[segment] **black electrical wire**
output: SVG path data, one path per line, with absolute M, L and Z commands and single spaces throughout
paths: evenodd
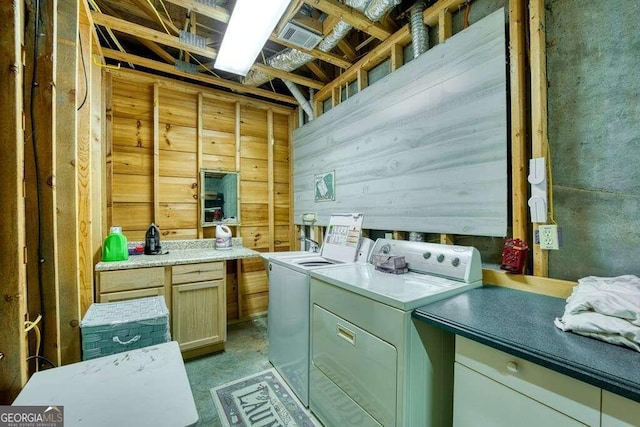
M 38 282 L 40 302 L 40 313 L 42 316 L 41 328 L 42 332 L 42 342 L 44 343 L 45 335 L 45 326 L 46 320 L 44 303 L 43 266 L 45 260 L 42 249 L 42 226 L 41 203 L 41 191 L 40 172 L 37 145 L 37 138 L 35 120 L 35 104 L 34 99 L 36 94 L 36 90 L 39 86 L 37 79 L 37 70 L 39 50 L 40 24 L 40 0 L 35 0 L 35 6 L 36 10 L 34 24 L 34 35 L 33 58 L 32 79 L 30 97 L 30 112 L 31 138 L 33 154 L 36 189 L 37 217 L 38 215 L 37 230 Z
M 88 79 L 86 66 L 84 58 L 83 51 L 81 36 L 80 32 L 78 32 L 78 36 L 80 51 L 80 55 L 82 62 L 85 84 L 85 92 L 83 100 L 81 104 L 77 109 L 78 112 L 85 104 L 87 99 L 88 93 Z
M 56 364 L 49 359 L 43 356 L 39 355 L 32 355 L 34 356 L 30 356 L 25 360 L 29 361 L 34 359 L 41 360 L 49 364 L 52 368 L 56 368 L 57 366 Z

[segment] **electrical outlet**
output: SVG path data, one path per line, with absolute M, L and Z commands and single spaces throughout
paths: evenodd
M 558 228 L 557 225 L 540 225 L 538 228 L 540 248 L 548 250 L 558 250 L 559 248 Z

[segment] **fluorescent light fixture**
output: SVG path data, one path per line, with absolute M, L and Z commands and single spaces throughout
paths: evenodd
M 237 0 L 214 65 L 215 68 L 221 70 L 244 76 L 250 69 L 263 46 L 289 4 L 291 0 Z

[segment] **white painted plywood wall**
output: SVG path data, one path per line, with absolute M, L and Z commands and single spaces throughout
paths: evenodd
M 505 236 L 507 223 L 507 109 L 504 10 L 500 10 L 429 50 L 413 61 L 317 118 L 294 131 L 294 215 L 296 223 L 301 224 L 301 213 L 318 212 L 318 225 L 327 225 L 331 213 L 363 212 L 365 216 L 363 227 L 373 229 L 493 236 Z M 335 171 L 335 201 L 316 202 L 314 198 L 314 175 Z

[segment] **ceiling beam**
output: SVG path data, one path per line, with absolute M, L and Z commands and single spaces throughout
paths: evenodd
M 319 65 L 312 61 L 309 62 L 305 64 L 310 71 L 324 83 L 327 83 L 331 81 L 330 77 Z
M 350 68 L 353 64 L 352 62 L 345 59 L 338 55 L 329 52 L 325 52 L 315 48 L 311 50 L 305 49 L 299 46 L 289 42 L 285 40 L 280 39 L 274 34 L 271 35 L 270 40 L 283 46 L 298 50 L 304 53 L 306 53 L 318 59 L 336 66 L 341 68 L 346 69 Z
M 226 9 L 222 7 L 217 6 L 213 7 L 200 2 L 195 0 L 165 0 L 175 5 L 183 7 L 192 11 L 203 15 L 224 23 L 228 23 L 230 18 L 230 12 Z
M 289 5 L 276 27 L 275 33 L 278 34 L 282 29 L 288 21 L 289 21 L 296 15 L 303 4 L 303 0 L 292 0 Z
M 145 39 L 140 38 L 139 41 L 150 50 L 163 59 L 168 63 L 172 64 L 176 64 L 176 59 L 159 45 L 155 43 Z
M 371 21 L 362 13 L 336 0 L 304 0 L 305 3 L 330 15 L 336 16 L 354 27 L 383 41 L 387 39 L 392 33 L 382 25 Z
M 275 77 L 280 78 L 284 80 L 288 80 L 306 87 L 317 89 L 320 89 L 325 86 L 322 82 L 308 78 L 292 73 L 288 72 L 261 64 L 255 63 L 252 67 L 253 70 L 263 73 L 271 77 Z
M 103 48 L 104 56 L 119 61 L 128 62 L 157 71 L 191 79 L 203 83 L 205 83 L 229 89 L 235 92 L 249 94 L 283 102 L 292 105 L 298 105 L 297 101 L 293 97 L 280 94 L 263 89 L 246 86 L 236 82 L 198 73 L 194 74 L 178 70 L 174 66 L 157 61 L 110 49 Z
M 137 4 L 140 9 L 151 19 L 155 22 L 159 19 L 161 20 L 160 26 L 164 23 L 164 25 L 174 33 L 174 35 L 179 34 L 180 29 L 173 24 L 170 20 L 160 15 L 156 15 L 154 10 L 146 0 L 133 0 L 134 3 Z M 115 15 L 113 12 L 111 15 Z
M 208 48 L 200 48 L 180 41 L 178 37 L 172 36 L 162 32 L 150 29 L 141 25 L 136 24 L 117 18 L 97 12 L 92 12 L 92 16 L 95 24 L 101 25 L 114 30 L 140 38 L 143 38 L 154 42 L 173 47 L 206 57 L 214 60 L 218 53 L 214 49 Z
M 345 39 L 341 39 L 340 41 L 339 39 L 337 46 L 345 55 L 348 58 L 352 61 L 356 58 L 357 54 L 355 50 L 353 48 Z

